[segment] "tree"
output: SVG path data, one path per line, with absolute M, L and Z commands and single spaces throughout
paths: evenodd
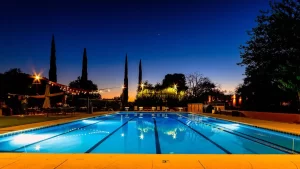
M 15 68 L 14 68 L 2 74 L 0 74 L 0 96 L 4 96 L 6 104 L 13 109 L 13 113 L 16 114 L 20 113 L 21 107 L 21 103 L 19 100 L 18 95 L 31 95 L 42 94 L 42 96 L 45 92 L 45 88 L 47 83 L 45 80 L 41 79 L 41 83 L 36 85 L 37 86 L 33 85 L 33 83 L 34 79 L 28 74 L 22 72 L 21 69 Z M 29 105 L 34 106 L 41 105 L 43 104 L 43 100 L 41 99 L 29 99 Z M 8 99 L 7 94 L 9 93 L 14 94 L 18 94 L 15 96 L 10 96 Z
M 142 89 L 141 85 L 142 83 L 142 64 L 141 59 L 139 65 L 139 70 L 138 83 L 138 88 L 137 92 L 140 92 Z
M 281 88 L 285 90 L 291 90 L 298 94 L 298 100 L 300 100 L 300 65 L 299 67 L 300 59 L 300 18 L 300 2 L 293 0 L 284 0 L 281 2 L 270 2 L 271 9 L 268 11 L 261 11 L 261 15 L 258 16 L 256 20 L 257 24 L 248 34 L 250 38 L 246 43 L 247 44 L 241 46 L 241 57 L 242 61 L 237 65 L 246 66 L 245 74 L 248 79 L 255 80 L 253 77 L 258 77 L 263 81 L 268 80 L 269 83 L 276 84 Z
M 187 85 L 188 89 L 186 93 L 187 98 L 190 100 L 201 102 L 207 101 L 206 100 L 209 94 L 213 94 L 216 90 L 215 90 L 217 86 L 216 85 L 216 84 L 211 81 L 208 77 L 205 77 L 199 73 L 192 73 L 194 74 L 187 75 L 186 78 Z
M 154 86 L 155 90 L 158 91 L 162 90 L 163 89 L 161 84 L 160 83 L 156 83 Z
M 186 83 L 186 79 L 184 74 L 180 74 L 176 73 L 174 74 L 169 74 L 165 75 L 165 76 L 162 82 L 162 87 L 165 88 L 174 87 L 174 86 L 176 87 L 178 91 L 186 91 L 187 89 Z
M 87 64 L 88 64 L 87 61 L 87 55 L 86 48 L 84 48 L 83 58 L 82 63 L 82 69 L 81 82 L 82 82 L 81 86 L 84 90 L 85 89 L 87 84 L 88 79 Z
M 44 81 L 40 81 L 43 82 L 37 86 L 40 86 L 37 88 L 33 87 L 33 81 L 34 79 L 28 74 L 22 72 L 21 69 L 17 68 L 13 68 L 3 74 L 2 74 L 0 83 L 1 95 L 6 95 L 7 93 L 11 93 L 25 95 L 34 95 L 37 93 L 42 93 L 43 95 L 45 84 L 45 82 Z
M 91 80 L 87 80 L 86 85 L 86 87 L 84 88 L 81 86 L 82 82 L 81 83 L 82 79 L 80 76 L 76 79 L 78 80 L 75 80 L 69 83 L 69 87 L 74 88 L 80 89 L 91 90 L 98 90 L 98 89 L 97 85 L 92 82 Z
M 72 81 L 69 83 L 69 87 L 74 88 L 79 88 L 77 89 L 81 88 L 81 77 L 79 76 L 76 80 Z
M 14 76 L 22 74 L 25 74 L 20 70 L 22 69 L 17 68 L 14 68 L 10 69 L 11 70 L 5 72 L 4 75 L 10 75 Z
M 146 80 L 147 81 L 142 82 L 143 86 L 141 86 L 141 90 L 137 95 L 137 99 L 136 97 L 135 103 L 140 106 L 146 106 L 148 107 L 153 106 L 162 105 L 162 98 L 160 96 L 162 95 L 159 95 L 155 92 L 157 92 L 154 86 Z
M 142 88 L 150 90 L 154 90 L 153 84 L 149 83 L 149 81 L 147 80 L 141 83 L 145 86 Z
M 124 78 L 124 82 L 122 96 L 122 103 L 123 107 L 126 106 L 127 106 L 128 102 L 128 58 L 126 53 L 125 64 Z
M 50 60 L 49 78 L 50 81 L 57 82 L 57 74 L 56 59 L 56 50 L 55 46 L 54 35 L 52 35 L 51 51 Z
M 280 107 L 280 103 L 284 101 L 289 101 L 295 98 L 293 92 L 288 90 L 283 90 L 278 86 L 278 82 L 273 82 L 268 79 L 263 77 L 264 76 L 250 76 L 252 77 L 247 77 L 244 79 L 244 83 L 239 85 L 236 89 L 236 94 L 237 94 L 242 97 L 242 106 L 243 108 L 248 110 L 265 111 L 279 111 Z
M 94 91 L 98 90 L 98 89 L 97 85 L 92 82 L 94 81 L 88 80 L 84 83 L 82 83 L 82 78 L 79 76 L 76 80 L 72 81 L 69 83 L 69 87 L 73 88 L 82 89 Z M 90 94 L 82 94 L 78 97 L 82 97 L 89 96 L 89 98 L 99 98 L 100 96 L 100 94 L 88 95 Z M 84 84 L 85 85 L 84 88 L 80 85 Z

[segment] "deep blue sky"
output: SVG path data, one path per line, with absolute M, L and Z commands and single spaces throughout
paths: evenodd
M 58 83 L 67 84 L 81 75 L 81 67 L 83 48 L 87 48 L 89 79 L 93 80 L 100 88 L 119 86 L 123 84 L 125 54 L 128 53 L 129 65 L 129 89 L 131 97 L 135 94 L 138 78 L 138 68 L 139 58 L 143 63 L 143 79 L 148 80 L 152 83 L 160 82 L 166 73 L 188 73 L 199 72 L 209 77 L 213 81 L 221 85 L 222 89 L 233 90 L 242 81 L 244 69 L 235 64 L 240 61 L 238 47 L 248 39 L 246 32 L 255 26 L 255 18 L 259 13 L 259 9 L 268 9 L 268 0 L 187 0 L 177 1 L 157 0 L 122 1 L 80 0 L 66 1 L 48 0 L 40 1 L 9 0 L 1 2 L 0 9 L 0 18 L 1 22 L 0 31 L 0 73 L 17 66 L 27 73 L 32 73 L 32 69 L 39 71 L 44 70 L 43 76 L 48 76 L 51 38 L 52 34 L 55 35 L 58 76 Z M 118 96 L 122 88 L 114 90 L 108 94 L 104 94 L 104 97 Z

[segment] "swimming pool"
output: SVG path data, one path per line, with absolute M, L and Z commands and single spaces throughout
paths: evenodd
M 245 125 L 203 116 L 186 113 L 167 113 L 161 112 L 149 113 L 122 112 L 114 114 L 81 120 L 65 124 L 11 135 L 0 136 L 0 152 L 39 153 L 103 153 L 142 154 L 298 154 L 300 151 L 300 137 Z

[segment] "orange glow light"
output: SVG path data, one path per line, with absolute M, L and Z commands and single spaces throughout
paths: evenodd
M 36 73 L 35 71 L 33 76 L 32 76 L 34 79 L 33 83 L 36 84 L 40 84 L 40 80 L 42 79 L 41 74 L 42 73 Z

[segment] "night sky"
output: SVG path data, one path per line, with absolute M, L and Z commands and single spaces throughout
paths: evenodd
M 154 84 L 161 81 L 166 73 L 188 73 L 199 72 L 209 77 L 213 81 L 221 85 L 221 89 L 232 90 L 242 81 L 244 69 L 235 64 L 240 61 L 239 54 L 239 45 L 243 44 L 248 38 L 246 31 L 255 26 L 255 18 L 259 13 L 259 9 L 268 9 L 268 0 L 193 0 L 171 1 L 163 0 L 159 1 L 153 0 L 146 1 L 81 0 L 65 1 L 61 0 L 41 1 L 10 0 L 1 2 L 0 9 L 0 18 L 1 22 L 0 31 L 0 73 L 13 68 L 19 68 L 23 71 L 31 74 L 34 69 L 38 72 L 43 71 L 43 75 L 47 77 L 49 69 L 51 36 L 55 35 L 58 83 L 67 84 L 81 75 L 83 48 L 87 48 L 89 79 L 98 85 L 98 88 L 115 87 L 119 86 L 119 89 L 115 89 L 108 93 L 102 95 L 106 97 L 120 96 L 124 75 L 124 64 L 126 52 L 128 53 L 129 67 L 129 94 L 131 99 L 135 96 L 138 80 L 138 67 L 139 59 L 142 59 L 143 69 L 143 80 L 147 80 Z

